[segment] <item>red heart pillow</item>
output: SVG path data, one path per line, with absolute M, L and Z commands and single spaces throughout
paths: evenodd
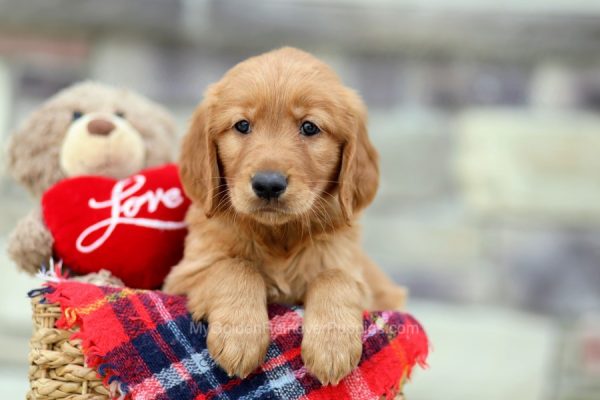
M 98 176 L 82 176 L 63 180 L 46 191 L 41 199 L 44 220 L 54 239 L 54 255 L 63 260 L 64 264 L 77 273 L 84 274 L 106 269 L 121 279 L 129 287 L 150 289 L 159 287 L 169 271 L 182 257 L 184 240 L 187 232 L 184 220 L 190 201 L 184 194 L 175 164 L 149 169 L 128 178 L 120 180 Z

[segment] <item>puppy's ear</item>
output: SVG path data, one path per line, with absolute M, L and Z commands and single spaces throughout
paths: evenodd
M 180 160 L 180 176 L 185 192 L 192 200 L 201 204 L 207 217 L 211 217 L 216 210 L 219 196 L 218 190 L 220 181 L 216 144 L 210 134 L 208 122 L 209 104 L 205 99 L 194 113 L 190 127 L 183 139 Z
M 367 120 L 365 106 L 357 95 L 352 93 L 349 97 L 351 111 L 354 119 L 352 128 L 343 147 L 340 172 L 338 180 L 339 184 L 339 200 L 344 218 L 349 224 L 354 214 L 369 205 L 376 194 L 379 182 L 379 173 L 378 154 L 369 139 L 366 126 Z

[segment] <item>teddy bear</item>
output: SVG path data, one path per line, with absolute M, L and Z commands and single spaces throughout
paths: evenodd
M 171 115 L 161 106 L 130 90 L 113 87 L 95 82 L 87 81 L 78 83 L 59 92 L 48 100 L 32 113 L 12 136 L 8 148 L 8 168 L 14 178 L 26 188 L 37 200 L 41 200 L 47 190 L 65 179 L 90 175 L 122 179 L 145 168 L 161 165 L 172 161 L 176 139 L 176 125 Z M 44 220 L 41 207 L 36 207 L 20 220 L 9 237 L 7 247 L 10 258 L 24 271 L 35 274 L 42 265 L 47 265 L 53 254 L 54 238 Z

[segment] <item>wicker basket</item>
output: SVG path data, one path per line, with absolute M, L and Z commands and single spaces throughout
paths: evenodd
M 104 400 L 110 397 L 109 391 L 102 383 L 95 369 L 85 366 L 84 358 L 79 341 L 68 339 L 76 330 L 65 330 L 56 328 L 55 324 L 61 315 L 60 307 L 56 304 L 40 303 L 41 296 L 32 298 L 33 324 L 33 335 L 30 341 L 29 372 L 30 390 L 27 394 L 27 400 L 49 400 L 54 399 L 77 400 Z M 403 394 L 398 394 L 394 400 L 404 400 Z
M 30 390 L 27 395 L 27 399 L 49 400 L 54 399 L 84 400 L 109 399 L 109 391 L 102 383 L 97 373 L 94 369 L 85 366 L 84 358 L 79 341 L 69 339 L 73 332 L 56 328 L 55 324 L 61 315 L 59 306 L 55 304 L 40 303 L 41 296 L 32 299 L 33 317 L 33 335 L 30 341 L 29 370 Z

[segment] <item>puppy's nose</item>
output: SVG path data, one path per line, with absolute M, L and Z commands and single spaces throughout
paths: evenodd
M 111 122 L 107 120 L 103 119 L 93 119 L 88 123 L 87 128 L 90 133 L 95 135 L 106 136 L 110 134 L 115 128 L 115 125 Z
M 268 200 L 274 198 L 278 198 L 283 193 L 284 193 L 287 187 L 287 178 L 280 173 L 271 171 L 265 171 L 263 172 L 258 172 L 252 177 L 251 182 L 253 190 L 258 197 Z

